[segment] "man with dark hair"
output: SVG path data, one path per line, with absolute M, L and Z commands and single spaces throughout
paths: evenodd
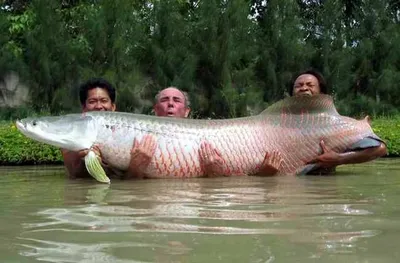
M 79 95 L 80 102 L 82 107 L 82 112 L 97 111 L 115 111 L 116 107 L 115 103 L 116 95 L 115 89 L 109 82 L 104 79 L 100 78 L 92 78 L 87 81 L 80 86 Z M 63 149 L 61 150 L 63 157 L 65 166 L 68 172 L 69 176 L 73 178 L 80 177 L 85 177 L 89 176 L 84 163 L 82 159 L 88 152 L 88 150 L 84 150 L 77 152 L 70 151 Z M 96 146 L 94 148 L 95 152 L 100 156 L 100 153 Z
M 300 174 L 327 174 L 333 172 L 336 166 L 344 164 L 352 164 L 370 161 L 387 154 L 386 145 L 378 138 L 373 138 L 367 137 L 356 143 L 343 153 L 338 153 L 327 148 L 323 140 L 320 143 L 323 153 L 313 160 L 309 162 Z M 289 92 L 290 96 L 311 96 L 321 94 L 328 94 L 328 88 L 322 74 L 315 70 L 306 70 L 296 75 L 292 82 Z M 223 174 L 224 161 L 218 151 L 206 142 L 201 145 L 200 159 L 203 159 L 203 163 L 208 163 L 208 170 L 213 174 Z M 272 152 L 271 154 L 266 153 L 263 163 L 260 168 L 260 175 L 272 175 L 277 172 L 282 162 L 282 158 L 278 152 Z
M 115 89 L 108 81 L 100 78 L 92 78 L 80 86 L 79 96 L 82 107 L 82 112 L 95 111 L 115 111 L 116 108 L 115 101 L 116 94 Z M 190 111 L 189 105 L 190 105 L 188 94 L 174 87 L 169 87 L 159 92 L 156 96 L 156 102 L 154 106 L 154 110 L 157 116 L 161 116 L 182 118 L 186 118 Z M 134 140 L 131 152 L 131 161 L 127 172 L 125 176 L 128 177 L 132 176 L 139 177 L 145 176 L 143 172 L 149 164 L 156 148 L 156 143 L 154 139 L 151 135 L 147 135 L 142 138 L 141 142 Z M 68 151 L 63 149 L 62 152 L 64 158 L 64 162 L 69 174 L 72 178 L 89 176 L 82 158 L 88 153 L 88 149 L 77 152 Z M 101 160 L 100 150 L 95 146 L 92 148 Z M 104 167 L 110 172 L 117 172 L 111 167 Z
M 370 161 L 387 154 L 386 146 L 382 141 L 377 138 L 366 137 L 352 146 L 345 153 L 338 153 L 326 147 L 323 139 L 320 143 L 322 150 L 322 154 L 310 162 L 307 166 L 300 174 L 328 174 L 334 172 L 336 166 L 346 164 L 352 164 Z M 311 96 L 321 94 L 328 94 L 328 89 L 324 78 L 321 73 L 315 70 L 306 70 L 296 75 L 291 85 L 289 92 L 291 96 Z
M 115 111 L 116 106 L 115 104 L 116 94 L 115 89 L 109 82 L 104 79 L 100 78 L 93 78 L 84 83 L 80 87 L 79 94 L 79 98 L 81 103 L 83 112 L 92 111 Z
M 328 94 L 328 88 L 325 80 L 322 74 L 316 70 L 311 69 L 302 72 L 296 75 L 292 80 L 291 84 L 289 88 L 289 92 L 290 96 L 302 94 L 303 95 L 313 95 L 321 93 L 324 94 Z

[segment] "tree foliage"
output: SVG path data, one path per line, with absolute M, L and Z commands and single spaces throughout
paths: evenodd
M 0 78 L 11 72 L 16 72 L 31 91 L 31 108 L 38 112 L 47 110 L 51 113 L 79 111 L 77 88 L 80 83 L 91 77 L 105 77 L 118 89 L 117 104 L 118 110 L 150 114 L 154 95 L 162 88 L 173 85 L 190 93 L 194 117 L 234 117 L 257 113 L 268 105 L 285 96 L 291 79 L 298 71 L 314 67 L 324 74 L 341 113 L 351 115 L 373 114 L 384 115 L 398 113 L 400 95 L 397 91 L 400 81 L 400 6 L 398 1 L 388 0 L 328 0 L 324 1 L 314 0 L 253 0 L 249 1 L 229 0 L 190 1 L 158 0 L 85 0 L 77 1 L 54 0 L 0 1 L 0 29 L 7 34 L 0 34 Z

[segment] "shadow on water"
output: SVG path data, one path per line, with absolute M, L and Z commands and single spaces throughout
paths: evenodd
M 267 178 L 251 177 L 166 180 L 113 181 L 111 185 L 98 184 L 90 180 L 66 180 L 60 167 L 52 167 L 37 171 L 16 170 L 0 177 L 6 187 L 0 191 L 2 199 L 0 206 L 5 212 L 0 221 L 7 230 L 2 233 L 2 240 L 12 245 L 2 249 L 0 259 L 18 262 L 44 261 L 49 262 L 289 262 L 307 262 L 312 261 L 335 262 L 342 260 L 349 262 L 397 262 L 400 257 L 395 246 L 400 214 L 395 199 L 399 197 L 399 167 L 396 160 L 386 159 L 367 164 L 339 168 L 337 176 L 271 177 Z

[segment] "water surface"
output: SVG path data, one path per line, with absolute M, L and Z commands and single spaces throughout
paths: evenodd
M 62 167 L 0 167 L 1 182 L 0 195 L 0 243 L 0 262 L 208 262 L 400 262 L 400 250 L 397 245 L 400 229 L 400 167 L 398 159 L 382 159 L 371 163 L 340 167 L 336 176 L 270 177 L 266 178 L 250 177 L 122 181 L 114 180 L 111 185 L 100 184 L 90 180 L 67 180 Z

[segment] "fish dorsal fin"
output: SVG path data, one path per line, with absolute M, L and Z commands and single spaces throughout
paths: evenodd
M 332 115 L 339 115 L 334 104 L 333 99 L 330 95 L 320 94 L 319 95 L 309 96 L 288 97 L 270 106 L 260 114 L 279 114 L 283 113 L 296 115 L 297 114 L 305 114 L 303 113 L 313 114 L 326 113 Z

